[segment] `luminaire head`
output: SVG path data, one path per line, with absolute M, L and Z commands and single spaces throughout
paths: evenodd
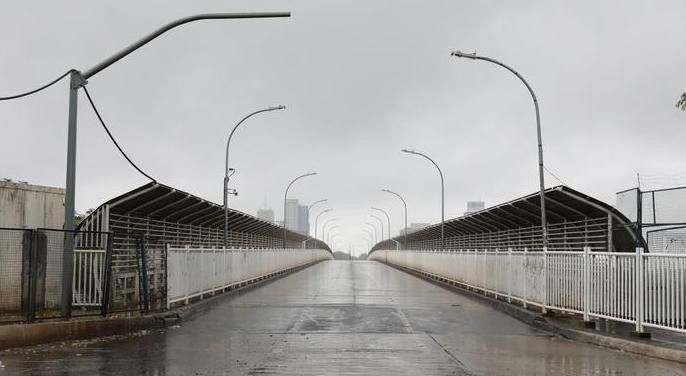
M 457 50 L 451 52 L 451 56 L 461 57 L 463 58 L 476 59 L 477 57 L 477 56 L 476 52 L 469 54 L 471 53 L 465 53 L 461 51 Z
M 287 109 L 286 108 L 286 106 L 282 105 L 277 105 L 279 106 L 274 106 L 267 108 L 268 111 L 281 110 Z

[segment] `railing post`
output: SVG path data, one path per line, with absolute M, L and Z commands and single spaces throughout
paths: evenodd
M 529 265 L 529 259 L 528 250 L 525 246 L 524 249 L 524 264 L 523 262 L 524 267 L 522 269 L 522 274 L 524 277 L 524 295 L 522 301 L 522 305 L 525 309 L 526 308 L 528 299 L 529 299 L 529 277 L 527 268 Z
M 186 272 L 185 279 L 184 277 L 185 295 L 185 304 L 189 303 L 190 276 L 188 275 L 189 271 L 188 264 L 188 258 L 190 250 L 190 248 L 187 244 L 185 247 L 184 262 L 184 268 L 181 274 L 184 275 L 184 272 Z
M 547 314 L 548 296 L 548 266 L 547 268 L 548 260 L 547 247 L 544 246 L 542 249 L 543 255 L 543 277 L 544 281 L 543 286 L 543 298 L 541 303 L 542 309 L 542 314 Z
M 590 293 L 591 289 L 590 284 L 590 249 L 587 245 L 583 249 L 583 316 L 584 326 L 589 327 L 594 326 L 594 323 L 590 319 Z
M 643 247 L 637 247 L 635 253 L 636 260 L 635 263 L 635 287 L 636 291 L 635 298 L 636 302 L 635 307 L 635 317 L 636 321 L 635 332 L 631 333 L 633 335 L 642 338 L 650 338 L 650 333 L 644 331 L 643 323 L 644 319 L 644 294 L 645 290 L 644 275 L 644 266 Z
M 508 303 L 512 303 L 511 295 L 512 297 L 512 291 L 511 293 L 512 287 L 511 279 L 512 273 L 512 248 L 508 246 L 508 256 L 507 260 L 508 260 L 507 272 L 506 277 L 507 275 L 507 299 Z

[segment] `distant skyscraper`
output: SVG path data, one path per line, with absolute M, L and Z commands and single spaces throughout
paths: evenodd
M 297 231 L 307 235 L 309 235 L 309 225 L 308 206 L 303 205 L 299 205 L 298 208 L 298 229 Z
M 264 208 L 262 209 L 258 209 L 257 214 L 258 218 L 271 223 L 274 223 L 274 219 L 275 219 L 273 210 L 268 208 Z
M 300 205 L 298 199 L 287 199 L 286 204 L 286 227 L 290 230 L 298 232 L 305 234 L 309 234 L 309 228 L 308 207 L 304 205 Z
M 468 215 L 485 209 L 485 202 L 483 201 L 468 201 L 467 204 L 467 210 L 464 214 L 464 215 Z
M 298 231 L 299 221 L 298 219 L 299 215 L 299 203 L 298 199 L 287 199 L 286 204 L 286 214 L 285 216 L 287 229 L 295 231 Z

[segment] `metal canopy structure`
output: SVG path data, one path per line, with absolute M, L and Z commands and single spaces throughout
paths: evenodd
M 643 244 L 642 238 L 637 241 L 633 223 L 620 212 L 602 201 L 562 185 L 545 190 L 547 222 L 548 221 L 550 248 L 575 248 L 568 244 L 590 243 L 600 237 L 607 242 L 606 249 L 632 251 L 637 244 Z M 540 240 L 538 247 L 542 246 L 539 192 L 529 195 L 445 222 L 445 238 L 478 238 L 491 242 L 497 241 L 485 237 L 498 233 L 501 237 L 517 235 L 521 238 L 522 231 L 527 230 L 532 244 Z M 440 239 L 440 224 L 436 224 L 407 235 L 410 246 Z M 395 248 L 395 244 L 377 243 L 373 249 Z M 393 239 L 401 243 L 403 237 L 399 236 Z
M 195 229 L 206 230 L 211 233 L 223 227 L 224 215 L 224 210 L 222 206 L 180 190 L 157 182 L 151 182 L 110 200 L 101 205 L 82 222 L 81 228 L 93 228 L 94 223 L 99 230 L 118 232 L 111 227 L 115 218 L 126 218 L 128 223 L 138 223 L 142 221 L 190 226 Z M 241 233 L 277 239 L 281 239 L 283 235 L 283 227 L 257 218 L 233 209 L 229 209 L 228 226 L 232 233 Z M 311 237 L 287 229 L 287 236 L 290 244 L 299 244 Z M 327 245 L 320 241 L 316 241 L 318 246 L 328 250 Z M 107 217 L 105 221 L 98 221 L 104 211 Z M 310 241 L 307 246 L 313 246 L 315 241 Z

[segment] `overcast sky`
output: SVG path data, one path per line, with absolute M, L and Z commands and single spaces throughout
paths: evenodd
M 224 148 L 229 129 L 248 112 L 283 103 L 289 109 L 253 117 L 237 132 L 232 143 L 231 164 L 237 171 L 231 183 L 240 193 L 230 206 L 253 215 L 264 203 L 282 217 L 283 190 L 292 177 L 315 170 L 319 175 L 296 182 L 289 196 L 307 203 L 327 197 L 341 226 L 336 248 L 342 251 L 353 245 L 357 254 L 366 247 L 361 231 L 373 205 L 390 210 L 394 235 L 403 223 L 401 201 L 379 190 L 385 187 L 403 194 L 409 206 L 409 222 L 440 222 L 440 179 L 427 160 L 399 152 L 401 148 L 414 148 L 433 157 L 445 173 L 447 219 L 463 214 L 468 200 L 485 200 L 488 207 L 538 190 L 535 122 L 532 101 L 521 82 L 502 68 L 483 62 L 450 58 L 450 50 L 460 49 L 496 58 L 514 67 L 529 80 L 540 100 L 546 166 L 569 186 L 613 204 L 615 192 L 636 186 L 636 173 L 686 176 L 686 114 L 673 106 L 686 87 L 686 3 L 682 1 L 460 1 L 115 1 L 3 1 L 0 5 L 0 97 L 35 88 L 73 67 L 83 71 L 164 23 L 193 13 L 280 10 L 292 11 L 291 19 L 223 21 L 205 21 L 187 25 L 168 33 L 89 80 L 89 90 L 114 135 L 131 157 L 157 180 L 215 202 L 221 202 Z M 67 81 L 26 99 L 0 103 L 0 176 L 54 187 L 65 185 Z M 79 105 L 77 208 L 81 212 L 147 182 L 115 151 L 81 93 Z M 547 174 L 547 187 L 560 184 Z

